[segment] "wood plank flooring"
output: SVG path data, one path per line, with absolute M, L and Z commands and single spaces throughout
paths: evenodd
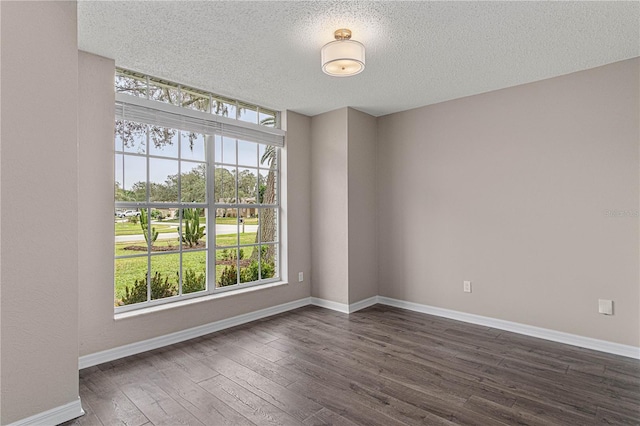
M 171 346 L 86 369 L 80 371 L 80 395 L 86 415 L 64 425 L 306 425 L 532 425 L 640 425 L 640 361 L 385 306 L 377 305 L 350 315 L 310 306 Z

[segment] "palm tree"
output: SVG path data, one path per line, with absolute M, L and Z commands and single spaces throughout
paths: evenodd
M 276 180 L 277 158 L 277 151 L 275 146 L 268 145 L 260 160 L 261 164 L 268 165 L 269 169 L 264 193 L 259 201 L 263 204 L 276 204 Z M 272 242 L 276 240 L 276 224 L 275 209 L 271 208 L 266 208 L 261 210 L 260 225 L 260 241 Z M 262 262 L 273 262 L 275 259 L 275 246 L 269 245 L 262 253 Z M 275 124 L 275 117 L 267 117 L 259 123 L 263 125 Z M 251 258 L 257 260 L 257 252 L 255 249 Z M 259 241 L 257 233 L 255 243 Z

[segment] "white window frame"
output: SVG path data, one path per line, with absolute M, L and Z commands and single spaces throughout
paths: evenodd
M 207 209 L 207 247 L 198 251 L 207 251 L 207 282 L 205 291 L 151 300 L 150 291 L 150 276 L 147 280 L 147 301 L 133 304 L 114 307 L 115 313 L 119 313 L 206 296 L 218 293 L 235 291 L 249 287 L 282 281 L 282 211 L 281 180 L 282 174 L 281 149 L 284 145 L 285 132 L 279 129 L 242 121 L 121 93 L 115 95 L 116 103 L 116 120 L 124 120 L 201 134 L 205 135 L 206 175 L 206 183 L 207 203 L 184 203 L 180 201 L 176 203 L 156 202 L 149 202 L 149 190 L 147 186 L 147 200 L 143 202 L 130 202 L 114 201 L 115 209 L 141 209 L 164 208 L 202 208 Z M 277 212 L 277 233 L 276 242 L 270 243 L 277 246 L 274 278 L 244 283 L 239 283 L 240 267 L 238 258 L 237 263 L 238 284 L 217 288 L 216 275 L 216 239 L 215 227 L 216 219 L 216 208 L 255 208 L 259 209 L 274 208 Z M 222 163 L 215 158 L 214 137 L 218 136 L 269 145 L 276 147 L 276 189 L 277 203 L 273 205 L 233 204 L 221 204 L 215 202 L 215 168 Z M 148 271 L 153 255 L 147 251 Z M 236 164 L 229 166 L 244 167 L 238 164 L 237 145 L 236 141 Z M 240 245 L 239 232 L 236 249 L 250 245 Z M 154 157 L 148 151 L 148 145 L 144 158 Z M 115 256 L 114 259 L 144 256 Z M 120 155 L 136 155 L 134 154 L 116 152 Z M 147 167 L 147 182 L 149 182 L 149 171 Z M 179 268 L 182 277 L 182 261 Z M 238 190 L 238 183 L 236 179 L 236 195 Z M 276 122 L 280 115 L 276 113 Z M 181 281 L 178 285 L 181 293 Z M 183 252 L 181 246 L 178 252 Z

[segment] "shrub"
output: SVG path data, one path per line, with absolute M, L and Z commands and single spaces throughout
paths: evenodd
M 183 277 L 182 290 L 183 294 L 191 293 L 205 290 L 206 284 L 206 274 L 203 272 L 198 274 L 191 269 L 184 270 Z
M 151 212 L 151 217 L 156 220 L 160 220 L 164 219 L 164 215 L 163 215 L 162 211 L 161 211 L 157 209 L 152 209 Z
M 218 281 L 218 286 L 221 287 L 237 284 L 237 269 L 235 265 L 230 265 L 225 267 Z
M 151 278 L 151 299 L 154 300 L 177 295 L 177 286 L 175 282 L 169 282 L 169 276 L 163 277 L 160 272 L 156 272 Z M 128 286 L 125 287 L 125 295 L 122 299 L 123 305 L 138 303 L 147 301 L 147 274 L 145 274 L 145 279 L 135 280 L 134 284 L 131 288 Z
M 256 260 L 252 260 L 250 264 L 246 267 L 241 269 L 240 278 L 242 283 L 256 281 L 260 279 L 259 274 L 258 262 Z M 261 264 L 262 279 L 266 279 L 271 278 L 275 275 L 275 265 L 270 262 L 266 262 L 262 261 Z

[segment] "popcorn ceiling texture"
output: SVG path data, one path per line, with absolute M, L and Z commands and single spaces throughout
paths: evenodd
M 312 1 L 306 2 L 129 1 L 125 2 L 80 1 L 78 5 L 79 49 L 115 59 L 117 65 L 280 110 L 287 109 L 310 115 L 350 106 L 376 116 L 539 80 L 640 56 L 640 2 L 373 2 L 369 1 L 329 2 Z M 320 47 L 333 39 L 333 30 L 348 26 L 353 32 L 353 38 L 366 46 L 366 70 L 356 77 L 340 78 L 325 76 L 320 69 Z

